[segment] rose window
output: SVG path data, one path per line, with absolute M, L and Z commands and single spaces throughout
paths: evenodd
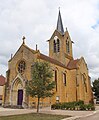
M 22 74 L 23 73 L 24 73 L 26 65 L 24 61 L 21 61 L 18 65 L 18 72 Z

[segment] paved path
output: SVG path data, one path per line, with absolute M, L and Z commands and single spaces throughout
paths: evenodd
M 0 116 L 5 116 L 14 115 L 23 114 L 36 112 L 36 110 L 28 109 L 12 109 L 4 108 L 0 108 Z
M 76 111 L 62 110 L 50 110 L 50 108 L 46 108 L 40 109 L 40 113 L 51 114 L 65 115 L 69 115 L 73 117 L 72 119 L 70 118 L 67 119 L 69 120 L 73 120 L 79 117 L 88 116 L 89 114 L 89 116 L 96 113 L 98 110 L 99 112 L 99 106 L 97 106 L 96 109 L 96 111 Z M 36 109 L 12 109 L 4 108 L 0 108 L 0 116 L 16 115 L 21 114 L 32 113 L 36 113 Z M 84 120 L 86 119 L 81 119 Z M 95 120 L 94 118 L 93 120 Z
M 84 116 L 80 118 L 74 119 L 77 120 L 99 120 L 99 111 L 95 112 L 93 113 L 95 114 Z

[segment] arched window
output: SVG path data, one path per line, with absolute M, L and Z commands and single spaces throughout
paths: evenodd
M 56 52 L 56 43 L 54 39 L 53 44 L 54 48 L 54 52 Z
M 60 42 L 58 38 L 57 41 L 57 52 L 60 52 Z
M 56 35 L 54 38 L 53 44 L 53 48 L 55 49 L 53 49 L 55 53 L 58 52 L 60 52 L 60 41 Z
M 63 83 L 66 87 L 66 73 L 63 73 Z
M 83 74 L 82 77 L 83 82 L 85 89 L 86 93 L 87 91 L 87 87 L 85 74 Z
M 55 70 L 55 78 L 56 88 L 56 92 L 57 90 L 57 70 Z

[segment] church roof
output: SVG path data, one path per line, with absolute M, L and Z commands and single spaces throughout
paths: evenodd
M 60 11 L 59 9 L 59 13 L 57 22 L 57 26 L 56 30 L 60 32 L 61 34 L 62 32 L 62 36 L 64 34 L 64 30 L 62 20 Z
M 39 55 L 38 58 L 45 60 L 53 64 L 55 64 L 61 67 L 66 68 L 67 68 L 65 65 L 58 61 L 50 57 L 40 53 L 40 57 Z
M 5 85 L 6 81 L 5 83 L 5 77 L 1 75 L 0 76 L 0 86 L 1 86 Z
M 77 67 L 77 63 L 78 63 L 80 59 L 75 59 L 77 60 L 70 60 L 70 61 L 67 66 L 68 69 L 76 69 Z

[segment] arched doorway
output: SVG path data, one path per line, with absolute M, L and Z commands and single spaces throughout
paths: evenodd
M 22 106 L 23 101 L 23 97 L 24 93 L 22 80 L 19 79 L 21 78 L 17 78 L 17 80 L 16 78 L 14 82 L 13 82 L 11 94 L 11 104 L 14 105 L 18 105 Z

